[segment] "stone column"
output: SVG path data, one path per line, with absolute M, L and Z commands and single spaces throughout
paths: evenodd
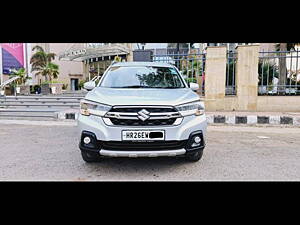
M 226 73 L 226 60 L 227 48 L 222 46 L 215 47 L 207 47 L 206 59 L 205 68 L 205 102 L 206 110 L 211 111 L 217 111 L 224 110 L 225 85 Z
M 131 43 L 126 43 L 128 44 L 124 44 L 130 51 L 126 58 L 127 62 L 132 62 L 133 60 L 133 44 Z
M 238 110 L 243 111 L 257 111 L 258 83 L 258 65 L 259 49 L 259 45 L 246 45 L 244 46 L 237 46 L 237 53 L 236 76 L 236 88 L 237 100 Z

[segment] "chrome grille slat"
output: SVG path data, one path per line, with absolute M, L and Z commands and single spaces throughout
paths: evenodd
M 163 115 L 161 116 L 168 115 L 172 115 L 177 114 L 175 115 L 180 115 L 179 113 L 173 112 L 168 112 L 164 113 L 151 113 L 148 115 L 153 116 L 159 116 Z M 116 112 L 110 113 L 110 112 L 107 114 L 115 114 L 121 116 L 128 116 L 128 115 L 136 116 L 139 114 L 135 113 L 121 112 Z
M 124 119 L 131 119 L 138 120 L 138 114 L 136 113 L 112 113 L 114 114 L 107 113 L 105 117 L 109 118 Z M 150 116 L 149 120 L 160 119 L 165 119 L 178 118 L 182 116 L 178 113 L 170 113 L 166 114 L 160 113 L 150 113 L 149 116 Z
M 169 106 L 151 106 L 146 105 L 142 106 L 114 106 L 113 108 L 117 109 L 120 108 L 167 108 L 172 109 L 175 107 Z
M 172 125 L 176 119 L 182 117 L 180 113 L 173 107 L 169 106 L 115 106 L 104 116 L 110 119 L 113 125 L 130 126 L 151 126 L 168 125 Z M 142 110 L 147 110 L 146 113 L 150 117 L 143 121 L 142 122 L 139 113 Z

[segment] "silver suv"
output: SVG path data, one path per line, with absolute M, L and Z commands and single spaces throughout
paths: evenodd
M 97 86 L 94 80 L 84 84 L 84 88 L 90 91 L 81 102 L 78 124 L 80 139 L 79 146 L 84 162 L 94 162 L 106 157 L 147 157 L 170 156 L 183 156 L 192 161 L 197 161 L 201 159 L 205 145 L 207 123 L 204 108 L 204 104 L 193 90 L 198 89 L 198 85 L 194 83 L 187 84 L 176 67 L 166 63 L 144 62 L 122 62 L 112 64 L 105 72 Z

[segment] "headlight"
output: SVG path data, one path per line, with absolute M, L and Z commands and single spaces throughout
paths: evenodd
M 182 116 L 197 115 L 195 116 L 203 115 L 205 111 L 204 103 L 199 101 L 194 101 L 196 102 L 192 102 L 176 106 L 176 108 L 180 113 Z
M 104 116 L 111 108 L 111 106 L 106 105 L 98 103 L 85 100 L 82 100 L 80 103 L 80 113 L 83 115 L 87 116 L 91 115 Z

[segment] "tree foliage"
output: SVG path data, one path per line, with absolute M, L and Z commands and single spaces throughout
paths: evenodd
M 25 68 L 21 68 L 17 70 L 13 70 L 11 76 L 10 74 L 10 78 L 17 76 L 20 78 L 16 80 L 16 84 L 18 85 L 22 85 L 26 83 L 27 79 L 28 80 L 32 78 L 30 76 L 29 78 L 26 72 Z
M 288 51 L 295 50 L 295 46 L 299 44 L 300 44 L 300 43 L 279 43 L 275 45 L 276 51 L 284 51 L 277 54 L 281 56 L 279 59 L 279 92 L 285 92 L 285 89 L 284 84 L 286 83 L 287 75 L 286 58 L 286 53 L 283 52 L 285 51 Z
M 279 73 L 278 68 L 277 66 L 273 64 L 268 62 L 264 62 L 260 60 L 258 66 L 259 81 L 258 85 L 272 85 L 272 82 L 274 77 L 279 78 Z
M 56 64 L 52 63 L 52 60 L 54 60 L 56 55 L 55 53 L 46 53 L 42 47 L 37 45 L 31 50 L 36 51 L 32 56 L 30 60 L 30 64 L 32 65 L 32 72 L 37 72 L 36 75 L 40 75 L 44 76 L 46 81 L 50 80 L 51 82 L 52 78 L 56 79 L 58 77 L 59 73 L 59 66 Z
M 49 78 L 50 82 L 52 79 L 52 78 L 56 79 L 58 78 L 59 70 L 59 66 L 56 64 L 49 62 L 44 66 L 39 68 L 38 73 L 37 71 L 36 75 L 41 75 Z
M 295 50 L 296 45 L 299 45 L 300 43 L 285 43 L 283 44 L 287 44 L 286 45 L 285 49 L 282 50 L 287 51 Z M 276 46 L 275 47 L 276 51 L 280 51 L 281 45 L 283 43 L 278 43 L 274 45 Z

